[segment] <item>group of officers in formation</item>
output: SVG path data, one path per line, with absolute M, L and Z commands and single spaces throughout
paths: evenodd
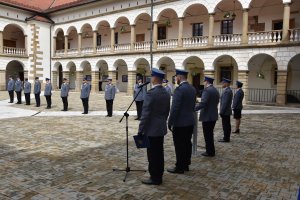
M 187 79 L 188 75 L 188 71 L 176 69 L 176 81 L 178 86 L 173 92 L 167 81 L 163 71 L 153 68 L 151 72 L 151 81 L 152 85 L 151 89 L 147 91 L 145 85 L 141 77 L 138 78 L 137 82 L 134 86 L 134 92 L 133 96 L 136 104 L 137 112 L 137 118 L 134 120 L 140 120 L 138 134 L 147 136 L 150 145 L 147 147 L 148 169 L 150 175 L 149 179 L 143 180 L 142 183 L 149 185 L 161 185 L 164 169 L 164 137 L 167 133 L 168 129 L 172 132 L 175 149 L 176 159 L 175 167 L 167 169 L 168 173 L 183 174 L 188 171 L 191 164 L 192 146 L 192 135 L 194 131 L 195 121 L 194 112 L 200 110 L 200 115 L 199 119 L 202 123 L 206 151 L 202 155 L 208 157 L 215 157 L 214 134 L 214 129 L 219 113 L 221 117 L 224 136 L 219 142 L 230 143 L 231 127 L 231 116 L 233 111 L 236 122 L 236 129 L 233 133 L 240 133 L 241 114 L 243 107 L 243 103 L 244 93 L 242 89 L 243 83 L 239 81 L 236 82 L 237 91 L 234 96 L 231 87 L 231 80 L 224 78 L 222 82 L 223 91 L 221 97 L 217 89 L 213 86 L 214 78 L 205 76 L 204 81 L 205 87 L 201 95 L 201 102 L 197 102 L 196 91 L 194 87 L 188 83 Z M 10 103 L 14 102 L 14 90 L 17 95 L 17 104 L 21 104 L 21 93 L 24 88 L 26 105 L 30 105 L 31 84 L 26 77 L 24 85 L 18 76 L 14 82 L 12 75 L 10 76 L 7 87 L 10 98 Z M 112 117 L 113 113 L 113 103 L 117 89 L 112 83 L 112 78 L 107 78 L 108 82 L 105 88 L 105 96 L 107 112 L 107 117 Z M 80 96 L 84 110 L 83 114 L 88 114 L 91 86 L 84 77 Z M 63 111 L 68 111 L 68 98 L 70 87 L 67 79 L 65 77 L 61 86 L 61 96 L 63 104 Z M 51 109 L 51 104 L 52 86 L 49 78 L 46 78 L 44 94 L 47 102 L 47 109 Z M 37 107 L 40 107 L 40 102 L 41 84 L 37 76 L 34 83 L 34 93 Z M 218 106 L 220 102 L 220 112 L 218 112 Z

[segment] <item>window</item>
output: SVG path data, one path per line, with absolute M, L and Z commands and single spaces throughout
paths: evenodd
M 203 24 L 201 23 L 196 23 L 192 24 L 193 26 L 193 37 L 202 36 L 203 36 Z
M 158 28 L 158 40 L 163 40 L 167 38 L 166 35 L 166 26 L 161 26 L 159 27 Z
M 221 23 L 221 34 L 233 34 L 233 20 L 223 20 Z
M 225 78 L 231 80 L 232 80 L 232 67 L 221 67 L 220 69 L 220 73 L 219 82 L 222 82 L 223 78 Z
M 102 40 L 102 36 L 97 34 L 97 46 L 101 46 L 102 41 L 100 40 Z

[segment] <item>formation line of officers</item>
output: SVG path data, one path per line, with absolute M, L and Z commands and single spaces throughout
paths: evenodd
M 167 133 L 168 129 L 172 132 L 173 140 L 175 148 L 176 160 L 173 167 L 167 169 L 168 173 L 179 174 L 183 174 L 190 170 L 192 150 L 192 144 L 191 140 L 195 124 L 194 112 L 200 110 L 200 115 L 199 120 L 202 121 L 202 125 L 205 142 L 206 151 L 200 155 L 207 157 L 215 157 L 214 134 L 214 129 L 218 116 L 218 106 L 220 101 L 220 114 L 222 121 L 224 136 L 219 142 L 230 143 L 231 128 L 231 124 L 230 120 L 233 110 L 236 121 L 236 130 L 232 133 L 240 133 L 239 129 L 243 105 L 242 105 L 244 94 L 242 89 L 243 83 L 238 81 L 236 82 L 237 90 L 233 98 L 233 93 L 230 87 L 231 80 L 223 78 L 222 86 L 224 89 L 221 98 L 218 91 L 213 85 L 214 79 L 210 77 L 205 77 L 204 83 L 206 88 L 202 91 L 201 102 L 196 103 L 196 91 L 194 87 L 188 83 L 187 79 L 188 75 L 188 71 L 176 69 L 176 79 L 178 86 L 174 92 L 171 106 L 170 103 L 171 97 L 168 86 L 163 86 L 165 74 L 163 71 L 153 68 L 151 74 L 151 82 L 153 87 L 145 94 L 142 109 L 138 117 L 140 121 L 138 130 L 138 134 L 142 135 L 146 135 L 149 141 L 149 146 L 147 149 L 147 156 L 149 164 L 148 169 L 150 176 L 148 179 L 142 181 L 143 184 L 152 185 L 159 185 L 163 182 L 164 164 L 164 137 Z

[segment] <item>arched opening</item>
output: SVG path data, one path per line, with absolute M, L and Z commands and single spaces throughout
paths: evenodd
M 72 27 L 69 28 L 67 32 L 69 44 L 68 43 L 69 47 L 68 45 L 69 49 L 68 47 L 69 50 L 70 48 L 69 53 L 72 53 L 72 49 L 74 53 L 76 53 L 78 49 L 78 35 L 77 30 L 76 28 L 72 26 Z
M 58 84 L 60 90 L 61 88 L 61 87 L 63 80 L 63 71 L 61 63 L 58 67 Z
M 276 60 L 271 56 L 266 54 L 257 54 L 250 59 L 248 63 L 249 74 L 248 75 L 248 83 L 249 91 L 248 89 L 249 95 L 248 100 L 254 102 L 259 102 L 272 103 L 276 102 L 277 86 L 277 70 L 278 68 Z
M 108 76 L 108 65 L 106 61 L 104 60 L 100 60 L 96 65 L 99 70 L 99 91 L 104 91 Z
M 59 30 L 58 31 L 56 37 L 56 51 L 63 51 L 64 49 L 65 44 L 64 33 L 62 29 L 61 29 Z
M 178 16 L 176 12 L 172 9 L 164 9 L 159 15 L 157 21 L 158 19 L 158 32 L 157 34 L 158 38 L 156 39 L 160 40 L 173 39 L 177 39 L 178 37 L 178 27 L 179 23 L 178 20 Z
M 98 51 L 102 52 L 105 51 L 110 50 L 111 40 L 111 31 L 110 24 L 106 21 L 101 21 L 97 26 L 97 43 Z
M 23 30 L 18 26 L 13 24 L 9 24 L 4 28 L 3 33 L 3 52 L 6 54 L 13 54 L 24 55 L 26 51 L 25 46 L 26 48 L 25 41 L 25 36 Z
M 144 42 L 149 42 L 150 40 L 151 19 L 150 15 L 146 13 L 141 13 L 143 14 L 138 15 L 135 20 L 136 29 L 135 30 L 136 34 L 135 39 L 136 43 L 141 44 L 141 45 L 146 43 Z M 148 45 L 144 46 L 142 46 L 139 48 L 137 49 L 148 49 Z
M 175 85 L 175 77 L 176 73 L 175 68 L 175 64 L 173 60 L 171 58 L 167 57 L 163 57 L 159 59 L 157 63 L 157 68 L 165 72 L 166 73 L 165 80 L 166 78 L 169 82 L 171 84 Z
M 22 63 L 18 61 L 14 60 L 12 61 L 11 61 L 7 64 L 6 69 L 6 81 L 9 81 L 8 80 L 9 76 L 13 76 L 14 80 L 16 77 L 20 77 L 21 81 L 24 81 L 24 68 Z M 7 82 L 6 82 L 6 83 L 7 86 Z
M 118 88 L 120 92 L 127 92 L 128 82 L 128 69 L 127 65 L 125 61 L 121 59 L 118 59 L 114 64 L 114 66 L 116 70 L 116 78 L 117 88 Z
M 200 90 L 203 90 L 204 88 L 203 82 L 204 80 L 204 73 L 203 75 L 204 68 L 204 64 L 202 60 L 198 57 L 194 56 L 190 56 L 192 57 L 187 58 L 183 63 L 184 68 L 189 71 L 188 80 L 195 88 L 197 92 L 197 94 L 200 94 Z
M 128 19 L 129 18 L 124 17 L 119 17 L 115 23 L 115 42 L 116 46 L 123 45 L 121 44 L 125 44 L 129 45 L 130 44 L 131 34 L 130 36 L 131 30 L 130 23 Z M 127 46 L 128 49 L 131 46 Z M 125 47 L 124 47 L 125 49 L 127 48 Z M 118 50 L 118 48 L 115 49 Z
M 74 62 L 70 62 L 67 64 L 67 68 L 69 71 L 69 77 L 66 77 L 69 79 L 70 89 L 75 89 L 76 87 L 76 66 Z
M 140 58 L 135 61 L 134 65 L 136 69 L 136 74 L 137 78 L 142 76 L 143 82 L 150 81 L 150 74 L 151 76 L 150 69 L 150 65 L 148 61 L 144 58 Z
M 288 65 L 288 71 L 287 90 L 287 103 L 300 103 L 300 62 L 300 54 L 298 54 L 291 59 Z
M 87 81 L 91 82 L 92 78 L 91 75 L 91 64 L 87 61 L 83 61 L 81 64 L 80 68 L 83 70 L 83 77 L 87 79 Z
M 93 44 L 93 30 L 91 25 L 89 24 L 84 24 L 81 29 L 82 36 L 82 40 L 81 49 L 82 53 L 89 52 L 93 51 L 92 50 Z
M 219 57 L 214 61 L 215 77 L 215 81 L 216 85 L 221 86 L 222 80 L 224 78 L 226 78 L 232 80 L 232 85 L 234 84 L 237 79 L 238 75 L 238 66 L 236 60 L 231 56 L 227 55 L 223 55 Z

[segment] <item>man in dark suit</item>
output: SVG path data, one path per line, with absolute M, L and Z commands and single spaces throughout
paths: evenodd
M 140 121 L 138 134 L 144 134 L 148 137 L 149 141 L 149 146 L 147 149 L 147 155 L 149 164 L 148 169 L 150 174 L 150 178 L 142 181 L 143 184 L 152 185 L 160 185 L 162 182 L 162 178 L 164 170 L 164 150 L 163 145 L 164 141 L 164 137 L 167 133 L 167 124 L 166 122 L 169 114 L 170 108 L 170 96 L 167 92 L 162 85 L 162 81 L 165 75 L 165 73 L 157 69 L 153 68 L 151 81 L 153 85 L 152 89 L 147 92 L 143 105 L 142 117 Z
M 200 116 L 199 120 L 202 121 L 203 132 L 205 140 L 206 148 L 206 152 L 202 153 L 203 156 L 212 157 L 216 156 L 215 155 L 214 138 L 214 129 L 216 122 L 218 119 L 218 107 L 220 95 L 216 88 L 213 85 L 214 79 L 210 77 L 205 77 L 204 84 L 205 82 L 205 89 L 203 90 L 201 98 L 201 102 L 197 105 L 196 104 L 195 110 L 197 111 L 201 110 L 200 112 Z
M 63 84 L 61 86 L 61 97 L 63 104 L 63 110 L 60 111 L 68 111 L 68 100 L 69 88 L 69 84 L 66 78 L 63 79 Z
M 194 126 L 195 122 L 194 115 L 194 111 L 196 100 L 196 89 L 187 82 L 187 78 L 188 72 L 184 70 L 176 70 L 176 79 L 178 86 L 175 90 L 173 96 L 172 105 L 169 118 L 168 123 L 169 130 L 173 133 L 173 140 L 175 148 L 176 157 L 176 161 L 175 168 L 168 169 L 167 171 L 171 173 L 175 173 L 182 174 L 186 171 L 189 171 L 189 166 L 191 163 L 192 145 L 191 140 Z
M 9 82 L 8 80 L 7 90 L 9 94 L 10 99 L 9 103 L 13 103 L 14 101 L 14 93 L 15 83 L 12 76 L 9 76 Z
M 243 83 L 239 81 L 236 82 L 237 90 L 234 96 L 232 107 L 234 113 L 234 117 L 236 121 L 236 128 L 234 132 L 233 133 L 239 134 L 240 132 L 241 115 L 243 107 L 243 105 L 244 93 L 242 89 Z
M 231 109 L 233 93 L 230 87 L 231 80 L 224 78 L 223 77 L 222 86 L 224 90 L 221 96 L 220 107 L 220 115 L 222 119 L 222 124 L 224 136 L 223 139 L 220 139 L 219 142 L 224 142 L 226 143 L 230 142 L 231 126 L 231 122 L 230 118 L 232 114 L 232 107 Z
M 81 87 L 81 94 L 80 98 L 81 98 L 84 109 L 84 112 L 81 114 L 88 114 L 88 112 L 89 104 L 88 104 L 90 92 L 91 87 L 89 83 L 87 81 L 85 77 L 83 80 L 83 83 Z
M 34 87 L 34 91 L 36 103 L 36 107 L 40 107 L 40 98 L 41 88 L 41 84 L 39 80 L 39 77 L 36 77 L 35 80 Z
M 141 76 L 140 78 L 139 76 L 137 84 L 135 84 L 134 89 L 134 95 L 137 111 L 137 118 L 134 120 L 140 120 L 142 112 L 142 110 L 144 99 L 145 96 L 147 91 L 146 92 L 146 87 L 139 88 L 143 83 Z

